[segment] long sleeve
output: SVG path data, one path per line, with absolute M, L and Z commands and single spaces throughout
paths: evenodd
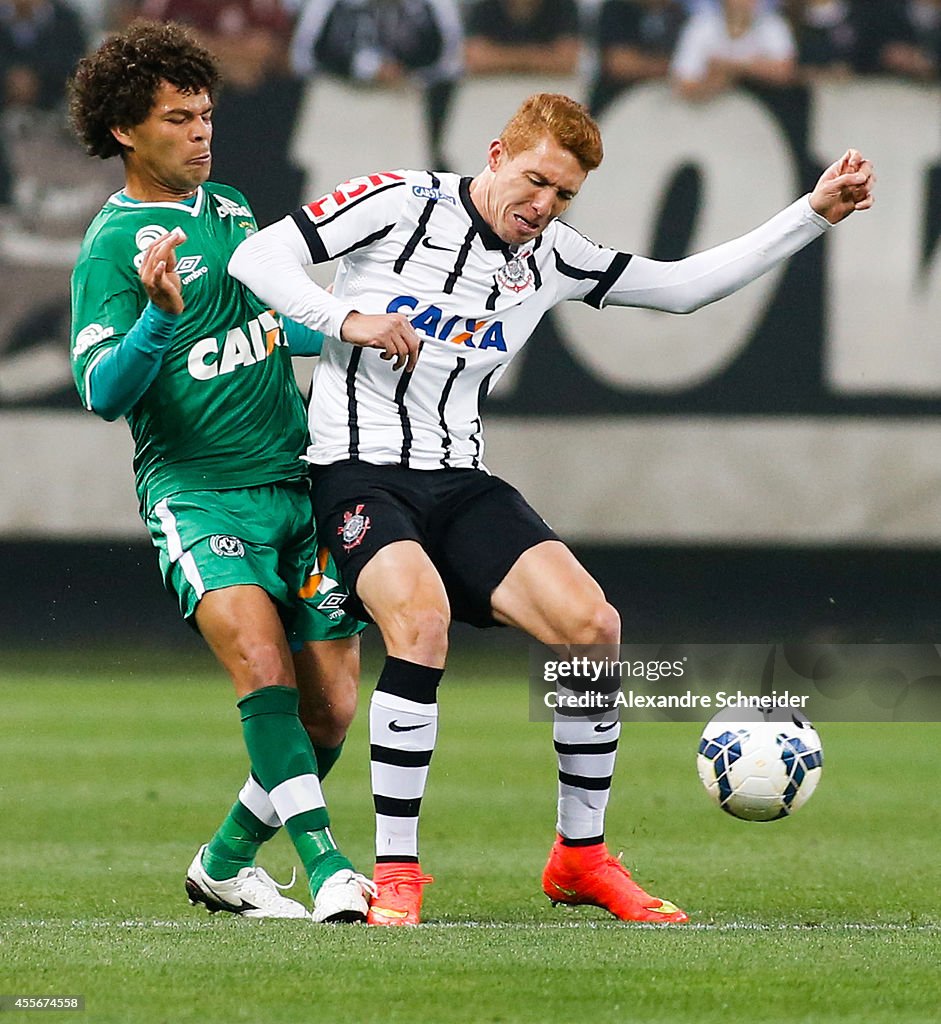
M 634 255 L 605 295 L 604 304 L 650 308 L 679 313 L 688 313 L 728 295 L 759 277 L 801 249 L 829 229 L 829 223 L 811 208 L 808 196 L 804 196 L 760 226 L 742 236 L 674 262 L 662 262 Z
M 283 322 L 284 333 L 287 340 L 289 349 L 292 355 L 303 356 L 320 356 L 322 349 L 324 338 L 323 332 L 313 330 L 285 316 Z
M 164 355 L 175 335 L 178 317 L 148 303 L 138 320 L 122 339 L 103 353 L 89 373 L 87 399 L 90 410 L 110 421 L 127 414 L 145 392 L 159 372 Z
M 314 330 L 339 338 L 343 321 L 356 307 L 331 295 L 309 278 L 304 267 L 313 263 L 306 243 L 300 231 L 291 218 L 285 218 L 249 237 L 237 247 L 228 264 L 229 273 L 244 284 L 255 294 L 282 314 Z

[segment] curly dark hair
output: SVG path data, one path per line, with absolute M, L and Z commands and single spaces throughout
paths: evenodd
M 212 96 L 221 79 L 215 58 L 197 43 L 188 30 L 179 24 L 136 21 L 124 31 L 110 37 L 95 51 L 81 60 L 69 82 L 69 118 L 71 126 L 89 154 L 105 159 L 122 153 L 123 148 L 113 135 L 110 129 L 133 127 L 143 122 L 150 113 L 159 84 L 165 80 L 183 92 L 194 93 L 205 90 Z

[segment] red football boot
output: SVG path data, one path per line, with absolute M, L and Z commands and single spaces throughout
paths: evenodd
M 367 925 L 396 926 L 413 926 L 419 924 L 424 885 L 433 882 L 433 877 L 422 874 L 419 863 L 409 862 L 387 862 L 376 864 L 373 878 L 378 892 L 371 900 L 367 920 Z
M 607 910 L 620 920 L 657 923 L 684 923 L 688 921 L 688 915 L 672 903 L 649 895 L 632 879 L 630 873 L 617 858 L 610 855 L 604 842 L 588 846 L 565 846 L 559 836 L 552 849 L 542 877 L 543 890 L 553 904 L 584 905 L 597 906 Z

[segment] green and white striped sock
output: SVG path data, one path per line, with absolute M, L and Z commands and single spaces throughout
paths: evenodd
M 250 774 L 239 794 L 238 799 L 208 844 L 202 858 L 202 865 L 211 878 L 219 881 L 235 877 L 241 869 L 252 866 L 261 845 L 276 834 L 280 826 L 280 821 L 262 785 Z
M 329 819 L 318 776 L 316 758 L 308 736 L 298 716 L 298 693 L 293 687 L 271 686 L 252 692 L 239 701 L 244 738 L 254 772 L 289 834 L 307 873 L 312 895 L 316 894 L 324 880 L 339 869 L 352 868 L 352 864 L 338 849 L 329 829 Z

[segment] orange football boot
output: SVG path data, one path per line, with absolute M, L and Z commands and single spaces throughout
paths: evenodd
M 371 899 L 367 919 L 367 925 L 396 926 L 413 926 L 419 924 L 424 885 L 433 882 L 433 877 L 423 874 L 418 863 L 410 862 L 386 862 L 375 865 L 374 878 L 378 893 Z
M 672 903 L 649 895 L 632 878 L 619 859 L 610 855 L 605 843 L 576 847 L 563 845 L 561 837 L 556 838 L 542 877 L 543 891 L 553 904 L 584 905 L 597 906 L 607 910 L 620 920 L 641 922 L 682 924 L 688 921 L 688 915 Z

